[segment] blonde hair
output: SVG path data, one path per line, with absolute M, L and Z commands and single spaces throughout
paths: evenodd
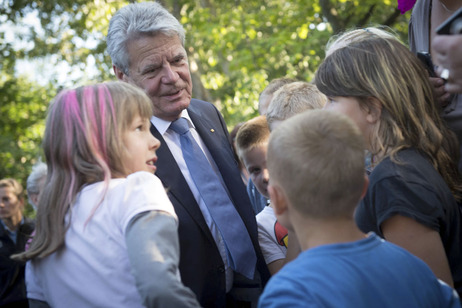
M 22 185 L 16 180 L 12 178 L 7 178 L 0 180 L 0 188 L 12 188 L 14 194 L 15 194 L 19 201 L 24 201 L 24 190 Z
M 152 104 L 144 92 L 127 83 L 119 82 L 105 83 L 80 87 L 76 89 L 62 91 L 54 100 L 49 107 L 43 144 L 45 154 L 48 166 L 47 183 L 43 191 L 39 204 L 37 214 L 36 234 L 28 251 L 16 257 L 24 261 L 36 257 L 43 258 L 60 249 L 64 244 L 65 233 L 68 227 L 66 216 L 72 214 L 72 209 L 76 196 L 85 185 L 104 180 L 107 186 L 111 178 L 125 176 L 126 172 L 123 160 L 126 149 L 122 140 L 121 135 L 129 126 L 136 116 L 149 119 L 152 115 Z
M 280 77 L 282 78 L 277 78 L 272 80 L 259 95 L 259 100 L 258 109 L 261 114 L 262 109 L 264 109 L 268 107 L 269 106 L 264 106 L 264 102 L 270 104 L 264 98 L 268 96 L 272 96 L 278 89 L 287 84 L 297 81 L 297 80 L 292 78 L 286 77 Z
M 298 81 L 300 82 L 295 82 L 284 85 L 275 92 L 267 110 L 266 117 L 269 126 L 271 129 L 273 121 L 281 121 L 293 116 L 306 110 L 323 108 L 327 100 L 326 96 L 320 92 L 314 84 Z
M 245 153 L 260 145 L 266 144 L 269 138 L 269 134 L 270 134 L 267 122 L 265 116 L 259 116 L 244 123 L 239 129 L 235 141 L 238 154 L 241 159 Z
M 315 82 L 321 92 L 328 96 L 354 97 L 359 101 L 361 108 L 370 109 L 375 108 L 371 104 L 371 97 L 376 99 L 380 102 L 382 107 L 380 121 L 372 135 L 370 141 L 372 154 L 380 153 L 385 156 L 390 156 L 393 161 L 397 162 L 396 153 L 404 148 L 415 148 L 428 158 L 434 167 L 441 175 L 451 190 L 455 198 L 459 199 L 462 188 L 461 182 L 456 163 L 459 157 L 459 151 L 454 133 L 450 131 L 443 122 L 439 114 L 432 87 L 429 81 L 427 72 L 415 55 L 410 52 L 403 44 L 394 39 L 387 39 L 371 34 L 369 38 L 350 43 L 329 55 L 319 67 L 315 77 Z
M 271 134 L 268 147 L 267 158 L 267 164 L 272 185 L 281 187 L 291 204 L 300 214 L 314 218 L 324 219 L 344 217 L 343 218 L 353 219 L 353 212 L 363 192 L 365 178 L 364 159 L 364 141 L 361 133 L 353 121 L 344 115 L 325 110 L 309 110 L 297 115 L 279 125 Z

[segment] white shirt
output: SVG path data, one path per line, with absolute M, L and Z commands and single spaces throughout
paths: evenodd
M 281 246 L 278 242 L 277 233 L 275 226 L 277 220 L 276 216 L 272 207 L 266 206 L 261 212 L 256 215 L 256 219 L 258 228 L 258 238 L 260 247 L 263 255 L 265 259 L 266 264 L 269 264 L 277 260 L 284 259 L 288 250 L 285 246 Z
M 202 213 L 206 223 L 215 241 L 223 261 L 225 267 L 226 283 L 226 289 L 227 293 L 231 289 L 233 282 L 233 272 L 228 263 L 227 253 L 223 239 L 206 205 L 201 196 L 185 162 L 181 148 L 180 136 L 172 130 L 169 129 L 171 122 L 152 116 L 151 122 L 162 136 L 179 167 Z M 210 153 L 196 130 L 194 125 L 186 109 L 182 111 L 181 117 L 187 119 L 190 129 L 191 134 L 197 143 L 201 148 L 218 177 L 221 179 L 221 175 Z
M 84 187 L 77 196 L 72 210 L 71 223 L 65 235 L 65 246 L 58 251 L 42 259 L 37 259 L 27 262 L 26 273 L 27 297 L 47 302 L 52 307 L 143 307 L 141 297 L 136 287 L 135 280 L 132 274 L 125 239 L 125 231 L 131 219 L 139 213 L 155 210 L 163 211 L 168 213 L 177 219 L 172 205 L 160 180 L 154 175 L 147 172 L 137 172 L 125 178 L 111 179 L 105 197 L 105 182 L 98 182 Z M 152 277 L 152 279 L 161 279 L 161 277 Z M 65 220 L 69 221 L 69 214 Z

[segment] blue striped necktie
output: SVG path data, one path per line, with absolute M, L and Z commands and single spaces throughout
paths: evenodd
M 186 163 L 194 182 L 214 221 L 218 228 L 226 246 L 228 254 L 229 264 L 232 269 L 250 279 L 253 279 L 257 258 L 250 237 L 242 220 L 220 180 L 220 179 L 213 169 L 202 150 L 196 142 L 189 129 L 188 121 L 184 118 L 180 118 L 170 124 L 170 128 L 180 136 L 181 148 Z

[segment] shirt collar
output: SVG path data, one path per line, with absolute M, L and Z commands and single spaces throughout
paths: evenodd
M 155 116 L 151 116 L 151 123 L 155 126 L 159 133 L 163 136 L 168 129 L 172 121 L 167 121 L 159 118 Z M 189 115 L 188 110 L 184 109 L 181 114 L 180 117 L 182 117 L 188 120 L 189 124 L 189 126 L 195 128 L 195 127 Z

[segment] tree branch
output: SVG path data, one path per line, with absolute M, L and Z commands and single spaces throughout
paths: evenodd
M 387 18 L 383 24 L 387 26 L 392 26 L 396 21 L 401 14 L 399 10 L 396 8 L 394 12 Z
M 320 0 L 319 2 L 321 7 L 321 11 L 323 15 L 327 20 L 333 28 L 333 32 L 336 33 L 340 31 L 342 27 L 339 20 L 338 15 L 332 13 L 332 8 L 331 4 L 329 0 Z
M 375 9 L 376 5 L 377 4 L 372 4 L 369 8 L 369 10 L 368 11 L 358 23 L 359 26 L 362 27 L 368 22 L 372 15 Z

